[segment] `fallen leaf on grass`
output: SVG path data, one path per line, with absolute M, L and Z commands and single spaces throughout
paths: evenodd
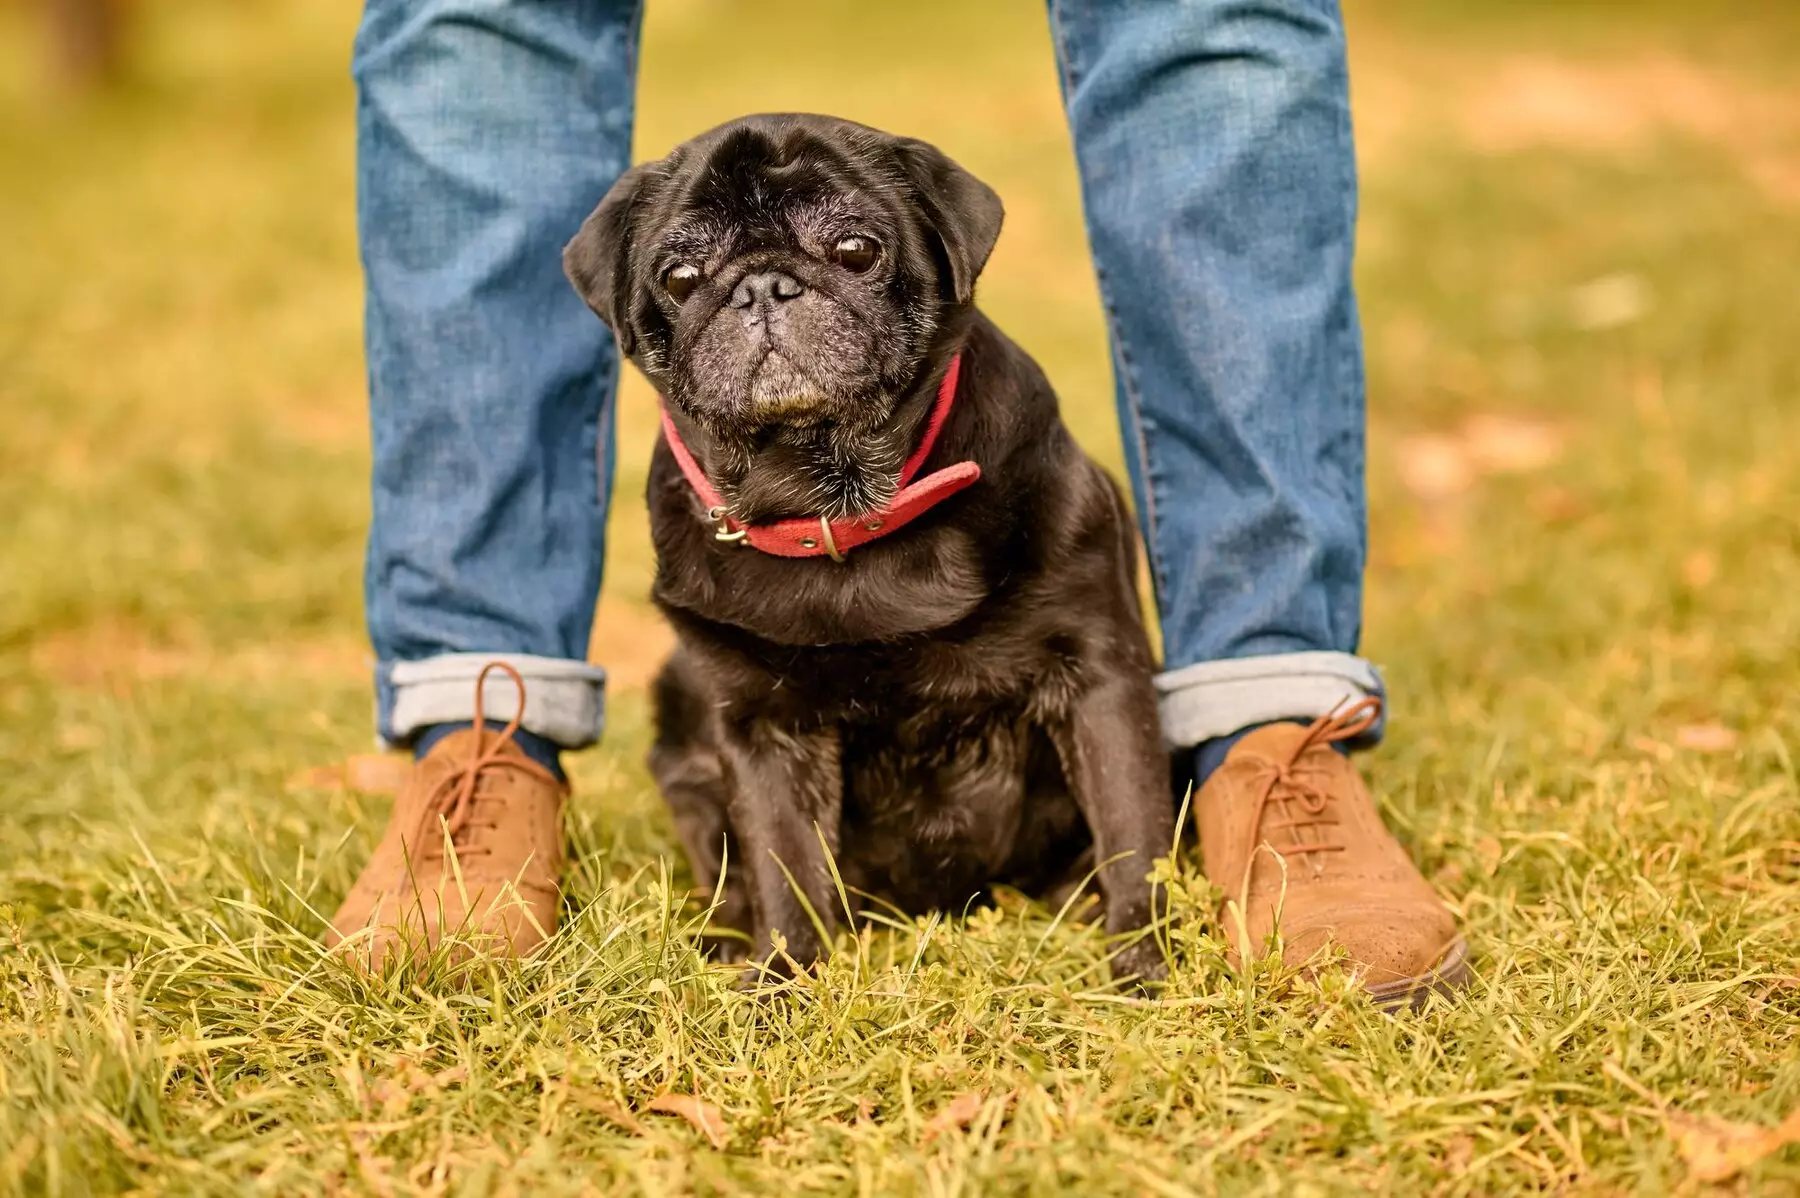
M 1486 874 L 1490 877 L 1494 875 L 1504 856 L 1504 849 L 1498 840 L 1490 836 L 1484 836 L 1477 840 L 1473 847 L 1476 856 Z
M 410 776 L 413 766 L 412 759 L 404 754 L 363 754 L 349 757 L 344 764 L 345 782 L 349 789 L 372 794 L 396 795 L 403 787 Z
M 928 1121 L 923 1130 L 922 1142 L 928 1143 L 942 1133 L 967 1127 L 980 1113 L 986 1097 L 985 1091 L 970 1091 L 957 1094 Z
M 312 766 L 290 775 L 286 781 L 286 790 L 290 793 L 312 790 L 333 790 L 342 788 L 344 784 L 342 766 Z
M 656 1112 L 679 1116 L 702 1133 L 715 1149 L 723 1149 L 728 1139 L 727 1126 L 721 1112 L 714 1106 L 691 1094 L 665 1093 L 650 1100 L 645 1109 Z
M 1441 500 L 1467 491 L 1474 481 L 1474 471 L 1461 443 L 1454 437 L 1441 434 L 1420 434 L 1405 438 L 1399 444 L 1397 462 L 1402 483 L 1414 495 L 1427 500 Z
M 1715 723 L 1684 725 L 1677 729 L 1675 735 L 1676 744 L 1682 748 L 1700 752 L 1726 752 L 1736 748 L 1739 736 L 1731 729 Z
M 1447 890 L 1454 890 L 1461 887 L 1466 877 L 1466 872 L 1460 863 L 1452 861 L 1445 864 L 1435 871 L 1430 880 L 1436 885 Z
M 372 1192 L 384 1198 L 395 1193 L 391 1180 L 392 1163 L 371 1153 L 366 1137 L 353 1135 L 352 1139 L 357 1169 L 357 1178 Z
M 1648 282 L 1636 274 L 1620 272 L 1602 276 L 1571 289 L 1569 299 L 1571 321 L 1577 328 L 1592 331 L 1616 328 L 1633 323 L 1645 315 L 1652 308 L 1653 297 Z
M 1719 565 L 1717 555 L 1708 550 L 1700 550 L 1689 554 L 1684 559 L 1681 566 L 1681 574 L 1684 582 L 1692 589 L 1699 590 L 1707 587 L 1718 577 Z
M 89 724 L 74 723 L 61 725 L 57 728 L 56 741 L 58 748 L 69 751 L 80 751 L 98 748 L 105 742 L 105 735 L 101 729 Z
M 402 789 L 412 769 L 412 762 L 401 754 L 359 754 L 333 765 L 311 767 L 291 775 L 286 782 L 288 791 L 349 789 L 363 793 L 379 795 L 395 795 Z
M 1563 525 L 1571 523 L 1588 515 L 1591 509 L 1587 501 L 1571 490 L 1557 486 L 1545 486 L 1534 492 L 1529 501 L 1531 509 L 1538 519 L 1549 525 Z
M 1704 1182 L 1723 1182 L 1789 1144 L 1800 1143 L 1800 1110 L 1796 1110 L 1775 1128 L 1671 1112 L 1664 1115 L 1665 1129 L 1686 1162 L 1693 1177 Z
M 376 1081 L 369 1091 L 369 1096 L 380 1105 L 383 1117 L 392 1120 L 408 1110 L 413 1095 L 423 1092 L 436 1093 L 446 1087 L 466 1082 L 468 1076 L 466 1067 L 458 1065 L 433 1074 L 409 1060 L 402 1057 L 394 1074 Z
M 1564 436 L 1558 427 L 1545 421 L 1497 413 L 1471 416 L 1463 425 L 1462 436 L 1467 455 L 1479 470 L 1486 473 L 1521 473 L 1544 468 L 1561 456 Z
M 1558 426 L 1543 420 L 1497 413 L 1471 415 L 1456 433 L 1421 433 L 1402 438 L 1398 445 L 1396 461 L 1402 484 L 1417 497 L 1428 502 L 1442 502 L 1467 492 L 1481 477 L 1496 474 L 1520 474 L 1539 470 L 1562 456 L 1566 433 Z

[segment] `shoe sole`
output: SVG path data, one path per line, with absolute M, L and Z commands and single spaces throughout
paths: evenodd
M 1366 987 L 1371 999 L 1378 1008 L 1389 1011 L 1405 1008 L 1418 1009 L 1435 993 L 1448 997 L 1467 984 L 1470 974 L 1468 946 L 1465 939 L 1458 937 L 1446 950 L 1435 965 L 1424 974 Z

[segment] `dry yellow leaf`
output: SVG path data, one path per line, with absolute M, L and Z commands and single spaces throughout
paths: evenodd
M 1484 836 L 1477 840 L 1473 847 L 1475 855 L 1486 875 L 1493 876 L 1504 856 L 1504 848 L 1498 840 L 1490 836 Z
M 986 1096 L 984 1091 L 968 1091 L 956 1095 L 930 1119 L 923 1129 L 922 1142 L 928 1142 L 945 1132 L 966 1127 L 979 1115 Z
M 322 789 L 330 790 L 347 789 L 369 794 L 393 795 L 398 793 L 410 775 L 413 762 L 403 754 L 386 753 L 355 755 L 338 764 L 311 767 L 291 775 L 286 781 L 289 792 Z
M 1614 273 L 1597 278 L 1572 289 L 1569 295 L 1572 322 L 1577 327 L 1589 331 L 1615 328 L 1634 323 L 1649 311 L 1653 303 L 1652 293 L 1646 281 L 1640 276 L 1629 273 Z
M 1398 447 L 1397 462 L 1401 483 L 1419 499 L 1439 502 L 1467 491 L 1474 481 L 1474 471 L 1464 447 L 1456 438 L 1441 434 L 1419 434 L 1403 438 Z
M 723 1149 L 728 1139 L 727 1126 L 722 1114 L 716 1107 L 691 1094 L 666 1093 L 649 1100 L 646 1110 L 679 1116 L 702 1133 L 715 1149 Z
M 342 765 L 309 767 L 291 774 L 286 781 L 286 788 L 289 793 L 311 790 L 335 790 L 344 787 Z
M 1699 1181 L 1716 1182 L 1726 1180 L 1789 1144 L 1800 1143 L 1800 1110 L 1796 1110 L 1775 1128 L 1670 1112 L 1664 1116 L 1665 1128 L 1688 1166 L 1691 1175 Z
M 1736 732 L 1716 723 L 1683 725 L 1676 730 L 1675 742 L 1681 748 L 1701 752 L 1729 752 L 1737 746 L 1738 736 Z
M 1545 421 L 1496 413 L 1471 416 L 1462 429 L 1462 441 L 1467 457 L 1483 473 L 1518 473 L 1536 470 L 1548 465 L 1561 456 L 1564 439 L 1561 429 Z
M 1428 502 L 1443 502 L 1468 491 L 1482 476 L 1493 474 L 1518 474 L 1542 469 L 1561 456 L 1565 438 L 1559 426 L 1540 420 L 1497 413 L 1472 415 L 1456 433 L 1421 433 L 1403 437 L 1397 445 L 1396 462 L 1401 482 L 1413 495 Z
M 380 1104 L 382 1117 L 389 1120 L 396 1119 L 408 1109 L 414 1095 L 423 1092 L 435 1093 L 445 1087 L 467 1081 L 467 1068 L 459 1065 L 434 1073 L 424 1069 L 408 1058 L 401 1058 L 393 1075 L 379 1079 L 370 1087 L 369 1096 Z
M 1684 582 L 1691 588 L 1697 590 L 1706 588 L 1716 579 L 1719 571 L 1719 563 L 1717 555 L 1709 550 L 1698 550 L 1686 555 L 1681 565 L 1681 574 Z
M 90 750 L 100 747 L 106 739 L 103 731 L 94 725 L 81 723 L 68 723 L 57 726 L 56 741 L 58 748 L 70 751 Z
M 354 755 L 344 762 L 344 777 L 347 788 L 364 793 L 389 795 L 397 794 L 410 776 L 413 764 L 409 756 L 396 753 Z
M 1578 494 L 1564 487 L 1550 485 L 1538 488 L 1532 495 L 1529 501 L 1532 512 L 1545 524 L 1560 525 L 1567 524 L 1581 519 L 1591 512 L 1591 505 Z

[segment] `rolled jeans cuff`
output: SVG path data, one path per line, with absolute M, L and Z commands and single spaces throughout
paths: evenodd
M 390 746 L 405 745 L 431 725 L 474 721 L 474 687 L 481 670 L 492 662 L 510 664 L 525 682 L 523 728 L 567 750 L 595 744 L 603 728 L 605 671 L 586 662 L 526 655 L 457 652 L 422 660 L 382 663 L 377 679 L 378 726 L 382 740 Z M 509 723 L 519 709 L 518 689 L 503 671 L 489 674 L 482 697 L 485 718 Z
M 1369 731 L 1355 741 L 1353 747 L 1369 747 L 1380 740 L 1386 729 L 1385 684 L 1373 664 L 1348 653 L 1315 651 L 1204 662 L 1161 673 L 1154 679 L 1165 740 L 1173 748 L 1190 747 L 1258 725 L 1281 720 L 1312 720 L 1369 696 L 1383 699 L 1383 713 Z

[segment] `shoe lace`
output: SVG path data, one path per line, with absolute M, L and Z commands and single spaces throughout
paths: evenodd
M 1371 695 L 1347 707 L 1328 713 L 1312 722 L 1284 759 L 1263 759 L 1259 773 L 1260 790 L 1252 810 L 1251 826 L 1257 848 L 1249 854 L 1239 891 L 1246 896 L 1257 857 L 1271 830 L 1285 830 L 1287 847 L 1303 855 L 1345 851 L 1346 845 L 1329 838 L 1338 821 L 1329 815 L 1335 795 L 1329 787 L 1320 784 L 1318 771 L 1302 769 L 1302 762 L 1312 751 L 1363 736 L 1379 721 L 1383 707 L 1380 698 Z M 1303 829 L 1312 833 L 1312 837 L 1302 836 Z M 1265 823 L 1271 813 L 1278 818 Z
M 468 757 L 458 762 L 435 785 L 423 805 L 413 839 L 426 853 L 441 853 L 446 835 L 460 860 L 487 855 L 488 849 L 466 843 L 470 832 L 494 825 L 474 820 L 477 802 L 492 793 L 484 784 L 497 773 L 511 771 L 554 781 L 553 775 L 531 760 L 505 752 L 520 728 L 525 710 L 525 686 L 520 672 L 509 663 L 498 661 L 485 664 L 476 679 L 474 706 L 474 750 Z M 490 736 L 485 720 L 484 690 L 489 674 L 497 670 L 505 673 L 515 685 L 518 702 L 513 717 L 503 730 Z

